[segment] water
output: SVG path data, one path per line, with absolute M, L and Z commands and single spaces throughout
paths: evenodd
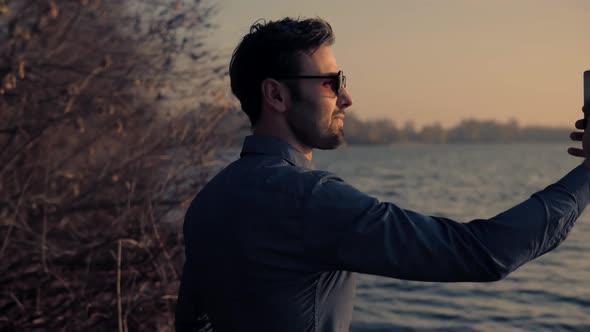
M 585 213 L 564 244 L 554 251 L 522 267 L 502 281 L 493 283 L 433 283 L 402 281 L 394 279 L 360 274 L 351 331 L 585 331 L 590 330 L 590 243 L 583 240 L 590 235 L 590 216 Z M 400 145 L 376 147 L 347 147 L 332 151 L 314 151 L 314 163 L 317 168 L 330 170 L 358 188 L 383 201 L 390 201 L 404 208 L 466 222 L 478 218 L 489 218 L 518 203 L 561 177 L 581 161 L 566 154 L 567 144 L 516 144 L 512 145 Z

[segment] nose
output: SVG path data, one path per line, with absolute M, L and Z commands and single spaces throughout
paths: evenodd
M 351 95 L 348 92 L 346 88 L 342 88 L 342 90 L 339 96 L 338 95 L 337 105 L 339 108 L 344 109 L 350 107 L 353 103 Z

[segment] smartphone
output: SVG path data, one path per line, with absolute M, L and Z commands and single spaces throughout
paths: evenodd
M 588 70 L 584 72 L 584 102 L 582 110 L 583 110 L 584 116 L 584 128 L 586 128 L 590 117 L 590 70 Z

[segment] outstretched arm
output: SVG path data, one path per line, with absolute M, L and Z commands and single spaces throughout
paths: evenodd
M 339 269 L 393 277 L 403 279 L 429 281 L 490 281 L 499 280 L 523 264 L 551 250 L 564 240 L 574 223 L 590 200 L 590 168 L 587 160 L 557 182 L 534 194 L 527 200 L 488 220 L 476 220 L 464 223 L 444 218 L 423 215 L 413 211 L 405 210 L 391 203 L 384 203 L 359 191 L 331 174 L 324 173 L 316 184 L 305 204 L 304 223 L 304 240 L 306 253 L 322 270 Z M 572 133 L 572 140 L 583 142 L 583 149 L 571 148 L 567 151 L 572 155 L 587 158 L 590 139 L 581 133 Z M 575 127 L 582 127 L 579 120 Z

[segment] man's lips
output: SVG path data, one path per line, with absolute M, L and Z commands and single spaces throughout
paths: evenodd
M 337 112 L 334 116 L 335 119 L 339 119 L 343 120 L 345 116 L 345 113 L 343 112 Z

